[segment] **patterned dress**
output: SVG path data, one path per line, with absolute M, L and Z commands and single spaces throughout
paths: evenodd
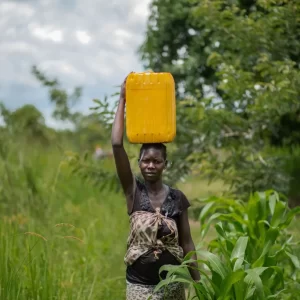
M 169 187 L 169 193 L 160 209 L 154 210 L 150 202 L 145 185 L 137 181 L 138 196 L 133 201 L 139 201 L 139 209 L 132 212 L 130 216 L 130 233 L 127 244 L 127 252 L 124 259 L 125 264 L 129 267 L 133 265 L 138 259 L 149 254 L 153 256 L 153 260 L 159 260 L 163 253 L 167 252 L 176 259 L 178 265 L 182 261 L 183 255 L 183 250 L 179 244 L 178 227 L 176 222 L 182 210 L 189 206 L 187 199 L 184 206 L 182 203 L 181 198 L 182 193 Z M 154 292 L 156 285 L 139 283 L 132 283 L 127 280 L 126 300 L 159 300 L 163 299 L 168 300 L 185 300 L 185 294 L 183 283 L 173 283 L 155 293 Z M 168 228 L 168 233 L 161 236 L 158 233 L 162 226 Z

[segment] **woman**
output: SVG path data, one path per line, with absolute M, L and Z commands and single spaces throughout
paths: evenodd
M 191 237 L 187 209 L 190 205 L 184 194 L 180 191 L 167 186 L 162 181 L 162 174 L 167 165 L 167 158 L 166 147 L 162 144 L 143 144 L 141 148 L 138 162 L 144 180 L 144 184 L 136 179 L 132 173 L 128 157 L 123 146 L 124 122 L 124 114 L 126 98 L 125 80 L 121 88 L 120 98 L 113 125 L 111 139 L 117 172 L 126 198 L 131 230 L 128 240 L 127 252 L 124 260 L 127 267 L 126 274 L 127 283 L 126 300 L 147 300 L 151 295 L 153 300 L 158 299 L 181 300 L 185 299 L 184 286 L 180 283 L 174 283 L 154 294 L 153 290 L 160 280 L 159 275 L 159 268 L 164 265 L 179 265 L 183 257 L 189 252 L 196 250 Z M 195 282 L 201 278 L 198 270 L 195 262 L 190 269 L 190 273 Z M 166 276 L 163 272 L 162 277 Z

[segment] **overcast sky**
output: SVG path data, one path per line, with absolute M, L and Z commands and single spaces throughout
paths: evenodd
M 10 0 L 0 0 L 0 99 L 10 108 L 15 108 L 27 103 L 35 104 L 46 116 L 48 125 L 58 126 L 50 116 L 51 112 L 50 102 L 47 96 L 47 90 L 41 86 L 30 73 L 31 66 L 35 64 L 49 76 L 55 75 L 63 82 L 63 86 L 69 89 L 77 85 L 84 86 L 84 95 L 79 109 L 87 112 L 89 107 L 93 106 L 92 99 L 102 97 L 115 91 L 114 86 L 121 83 L 122 79 L 131 71 L 143 71 L 142 66 L 136 53 L 137 48 L 143 40 L 149 10 L 148 7 L 150 0 Z

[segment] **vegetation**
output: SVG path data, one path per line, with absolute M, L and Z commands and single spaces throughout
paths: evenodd
M 291 182 L 300 179 L 299 164 L 296 163 L 299 151 L 300 74 L 299 67 L 299 26 L 297 22 L 300 14 L 299 1 L 293 0 L 287 1 L 279 0 L 269 1 L 217 0 L 198 1 L 182 0 L 176 1 L 176 5 L 170 1 L 157 0 L 152 2 L 146 37 L 140 51 L 146 66 L 156 71 L 170 71 L 175 77 L 179 102 L 178 116 L 177 155 L 179 168 L 188 174 L 192 162 L 212 179 L 218 178 L 231 185 L 235 194 L 239 197 L 243 194 L 245 200 L 249 193 L 272 188 L 288 195 L 293 205 L 300 203 L 300 189 Z
M 165 266 L 169 272 L 167 280 L 160 282 L 158 289 L 172 281 L 185 281 L 192 299 L 218 300 L 267 299 L 299 299 L 300 263 L 299 231 L 294 217 L 299 211 L 300 195 L 299 77 L 299 1 L 271 1 L 177 0 L 175 4 L 170 1 L 156 0 L 152 3 L 145 41 L 139 52 L 146 65 L 156 71 L 171 71 L 177 81 L 177 134 L 175 142 L 169 145 L 169 159 L 171 163 L 166 173 L 167 182 L 182 189 L 193 203 L 191 226 L 194 239 L 199 245 L 197 250 L 202 278 L 200 283 L 193 283 L 186 269 L 190 253 L 180 267 Z M 99 142 L 105 150 L 110 151 L 109 139 L 114 108 L 110 104 L 114 97 L 91 101 L 91 112 L 88 116 L 74 111 L 73 104 L 80 102 L 82 89 L 76 86 L 73 92 L 67 94 L 58 79 L 48 77 L 34 66 L 31 73 L 49 91 L 49 101 L 54 105 L 53 118 L 70 123 L 72 130 L 55 130 L 46 126 L 43 114 L 30 104 L 11 111 L 0 103 L 0 112 L 5 124 L 0 127 L 0 241 L 1 248 L 0 267 L 0 299 L 125 299 L 125 269 L 123 260 L 128 232 L 128 217 L 111 156 L 101 160 L 93 159 L 93 149 Z M 139 172 L 136 160 L 138 150 L 136 145 L 126 144 L 134 171 Z
M 0 187 L 1 191 L 0 202 L 1 219 L 0 226 L 0 242 L 1 246 L 0 269 L 0 299 L 123 299 L 125 285 L 123 255 L 125 250 L 128 231 L 128 221 L 124 204 L 124 199 L 119 194 L 102 191 L 82 179 L 71 174 L 71 170 L 61 163 L 66 156 L 54 147 L 47 148 L 36 145 L 26 145 L 13 142 L 12 138 L 6 141 L 5 151 L 2 147 L 0 163 L 1 176 Z M 95 168 L 100 170 L 104 166 L 100 163 L 94 162 Z M 108 161 L 107 168 L 113 166 Z
M 300 212 L 300 207 L 290 210 L 287 205 L 287 201 L 274 191 L 268 191 L 264 193 L 256 193 L 250 197 L 248 202 L 232 199 L 212 197 L 207 199 L 200 215 L 201 231 L 202 239 L 206 235 L 211 224 L 217 220 L 215 227 L 218 236 L 209 243 L 208 250 L 201 248 L 197 251 L 199 264 L 204 265 L 201 269 L 203 280 L 199 283 L 194 283 L 189 274 L 187 268 L 191 255 L 187 255 L 184 262 L 181 266 L 167 266 L 160 269 L 169 271 L 166 279 L 161 281 L 157 288 L 159 289 L 171 282 L 184 282 L 193 287 L 196 295 L 193 299 L 208 299 L 212 300 L 231 299 L 239 300 L 250 299 L 298 299 L 300 291 L 299 276 L 300 263 L 297 254 L 299 242 L 286 229 L 290 224 L 296 214 Z

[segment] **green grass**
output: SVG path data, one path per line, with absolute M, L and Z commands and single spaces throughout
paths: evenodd
M 0 163 L 1 171 L 3 175 L 1 182 L 0 211 L 1 220 L 0 225 L 1 254 L 0 270 L 0 299 L 125 299 L 125 268 L 123 259 L 126 249 L 126 241 L 128 233 L 128 220 L 123 196 L 110 192 L 101 192 L 93 185 L 86 183 L 81 179 L 58 172 L 61 155 L 52 149 L 48 151 L 41 151 L 37 149 L 30 152 L 24 151 L 13 151 Z M 62 223 L 72 224 L 63 226 L 55 226 Z M 26 160 L 20 157 L 25 153 Z
M 61 166 L 62 155 L 58 150 L 52 149 L 26 148 L 11 144 L 6 150 L 1 152 L 0 163 L 0 247 L 1 251 L 0 262 L 0 299 L 10 300 L 27 299 L 125 299 L 125 266 L 123 260 L 126 249 L 126 242 L 129 231 L 129 222 L 126 210 L 125 200 L 122 195 L 111 191 L 101 192 L 97 186 L 73 175 L 69 176 Z M 210 185 L 200 176 L 193 176 L 178 185 L 189 199 L 206 197 L 212 195 L 219 195 L 227 189 L 221 182 L 215 181 Z M 196 245 L 200 240 L 200 223 L 191 219 L 191 231 Z M 112 160 L 107 160 L 103 168 L 114 169 Z M 216 236 L 212 228 L 207 237 L 207 241 Z M 297 231 L 296 225 L 293 230 Z
M 102 192 L 95 185 L 87 182 L 76 176 L 69 176 L 60 165 L 63 155 L 55 149 L 24 148 L 12 144 L 3 155 L 0 162 L 1 178 L 0 214 L 1 218 L 0 227 L 1 250 L 0 277 L 0 299 L 125 299 L 125 266 L 123 260 L 129 228 L 129 222 L 124 197 L 112 191 Z M 193 185 L 198 186 L 199 178 L 195 178 L 187 183 L 180 185 L 188 197 L 192 197 Z M 195 242 L 199 242 L 199 224 L 191 221 L 191 228 Z M 107 160 L 103 167 L 112 170 L 113 166 L 113 161 Z M 201 185 L 203 196 L 205 190 L 210 193 L 204 181 Z

